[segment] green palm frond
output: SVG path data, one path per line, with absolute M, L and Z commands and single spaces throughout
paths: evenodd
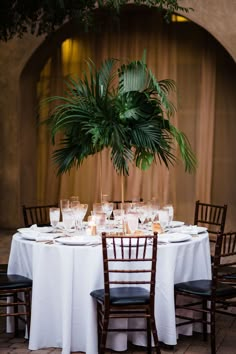
M 196 160 L 186 135 L 172 125 L 169 119 L 175 112 L 175 108 L 168 98 L 169 93 L 175 89 L 175 84 L 173 80 L 165 80 L 157 81 L 150 69 L 146 65 L 144 52 L 142 60 L 130 62 L 119 66 L 119 59 L 109 59 L 104 61 L 98 70 L 95 65 L 90 59 L 87 63 L 87 71 L 83 72 L 82 77 L 77 79 L 70 78 L 66 81 L 67 87 L 65 96 L 58 96 L 50 97 L 46 100 L 46 104 L 55 104 L 46 122 L 50 127 L 53 144 L 58 133 L 62 132 L 64 136 L 59 147 L 54 153 L 54 159 L 58 167 L 58 173 L 68 172 L 72 166 L 80 166 L 87 157 L 101 151 L 105 148 L 109 148 L 111 152 L 110 156 L 115 169 L 119 174 L 128 175 L 130 163 L 135 162 L 136 166 L 144 170 L 150 167 L 153 162 L 158 160 L 168 166 L 175 163 L 175 142 L 180 150 L 180 155 L 185 165 L 186 171 L 191 172 L 196 168 Z

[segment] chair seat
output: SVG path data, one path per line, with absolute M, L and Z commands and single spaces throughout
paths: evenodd
M 0 290 L 8 290 L 24 288 L 31 288 L 32 286 L 32 280 L 23 276 L 17 275 L 9 275 L 6 273 L 0 273 Z
M 218 275 L 219 273 L 219 276 L 224 278 L 225 279 L 236 280 L 236 267 L 234 266 L 226 266 L 228 265 L 224 266 L 224 264 L 220 269 Z
M 111 288 L 110 291 L 110 304 L 119 306 L 120 305 L 124 306 L 125 305 L 144 305 L 149 303 L 150 299 L 150 295 L 148 291 L 144 288 L 140 287 L 117 287 L 115 288 Z M 90 295 L 96 299 L 101 302 L 104 302 L 104 289 L 99 289 L 91 292 Z
M 225 279 L 228 280 L 226 279 L 231 280 L 236 280 L 236 273 L 231 273 L 233 274 L 228 274 L 224 276 L 224 280 Z
M 183 292 L 187 294 L 191 294 L 195 295 L 204 296 L 208 297 L 211 296 L 211 291 L 212 281 L 210 280 L 194 280 L 196 281 L 192 281 L 180 283 L 175 284 L 175 291 L 178 291 Z M 236 288 L 233 288 L 235 287 L 224 284 L 218 284 L 218 286 L 216 292 L 216 296 L 230 296 L 235 294 L 236 296 Z

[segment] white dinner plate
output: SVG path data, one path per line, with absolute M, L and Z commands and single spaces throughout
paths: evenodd
M 184 225 L 184 222 L 182 221 L 174 221 L 176 220 L 170 222 L 170 227 L 172 228 L 179 227 Z
M 53 231 L 53 227 L 47 226 L 39 227 L 35 225 L 32 227 L 24 228 L 20 228 L 16 230 L 22 234 L 26 234 L 29 233 L 29 234 L 33 232 L 44 233 L 51 233 Z
M 158 240 L 160 243 L 163 242 L 167 242 L 174 243 L 187 241 L 192 239 L 192 238 L 190 234 L 174 233 L 168 233 L 166 234 L 160 234 L 158 238 Z
M 187 226 L 186 225 L 178 228 L 178 232 L 186 234 L 195 235 L 203 233 L 207 231 L 207 228 L 206 227 L 202 227 L 194 225 L 192 226 L 193 225 Z
M 61 244 L 68 245 L 93 245 L 100 244 L 101 242 L 101 237 L 99 236 L 71 236 L 67 237 L 61 237 L 57 239 L 56 238 L 56 242 Z
M 47 241 L 52 240 L 56 238 L 61 236 L 63 234 L 59 233 L 45 233 L 34 231 L 30 231 L 32 232 L 21 233 L 21 237 L 24 239 L 34 241 Z

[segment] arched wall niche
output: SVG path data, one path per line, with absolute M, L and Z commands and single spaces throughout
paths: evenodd
M 36 127 L 38 123 L 37 120 L 37 108 L 38 103 L 37 98 L 37 83 L 39 80 L 40 73 L 45 64 L 55 51 L 58 46 L 67 38 L 71 36 L 76 30 L 72 23 L 67 23 L 51 36 L 42 41 L 35 50 L 24 67 L 20 76 L 20 96 L 21 108 L 20 112 L 21 122 L 20 128 L 22 141 L 21 146 L 21 161 L 20 194 L 21 204 L 28 204 L 32 205 L 38 202 L 35 198 L 36 192 L 36 159 L 35 159 L 37 148 L 37 132 Z M 29 141 L 31 147 L 29 150 Z
M 187 14 L 183 13 L 183 15 L 209 32 L 212 36 L 216 38 L 219 43 L 226 49 L 235 61 L 236 59 L 236 31 L 235 27 L 236 19 L 236 2 L 233 0 L 224 1 L 218 0 L 181 0 L 181 6 L 191 7 L 195 11 L 191 11 Z
M 35 189 L 35 180 L 36 182 L 34 152 L 36 151 L 35 124 L 35 120 L 29 121 L 24 118 L 35 113 L 35 87 L 41 68 L 56 46 L 66 38 L 71 29 L 68 23 L 55 33 L 52 37 L 45 39 L 45 37 L 36 37 L 28 35 L 21 39 L 14 39 L 6 43 L 0 43 L 0 66 L 5 69 L 1 71 L 0 78 L 0 84 L 1 92 L 5 92 L 0 99 L 1 130 L 0 131 L 0 148 L 2 152 L 2 166 L 0 176 L 1 180 L 0 187 L 1 196 L 0 207 L 0 226 L 3 228 L 13 228 L 17 226 L 22 222 L 21 213 L 21 205 L 28 201 L 32 201 Z M 233 0 L 227 1 L 227 8 L 221 1 L 209 0 L 198 0 L 183 1 L 183 5 L 190 6 L 196 9 L 188 14 L 188 18 L 210 32 L 226 49 L 235 61 L 236 57 L 236 48 L 235 44 L 236 30 L 232 24 L 236 22 L 236 4 Z M 26 140 L 30 141 L 31 146 L 26 144 Z M 29 106 L 28 101 L 33 103 Z

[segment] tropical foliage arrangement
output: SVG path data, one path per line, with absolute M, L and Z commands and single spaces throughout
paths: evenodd
M 191 9 L 179 5 L 179 0 L 100 0 L 39 0 L 35 1 L 29 0 L 0 0 L 0 40 L 6 41 L 16 36 L 21 37 L 27 32 L 38 35 L 46 34 L 50 34 L 67 21 L 74 20 L 79 24 L 85 25 L 87 27 L 92 24 L 95 12 L 95 10 L 100 8 L 107 9 L 111 15 L 118 14 L 122 6 L 128 4 L 155 6 L 161 10 L 165 9 L 164 17 L 168 20 L 173 12 L 180 11 L 187 12 Z
M 175 111 L 173 104 L 168 100 L 168 94 L 175 89 L 175 83 L 171 80 L 162 80 L 158 82 L 151 70 L 146 66 L 145 53 L 140 61 L 132 61 L 122 65 L 118 59 L 106 59 L 98 70 L 92 61 L 87 61 L 88 71 L 83 73 L 82 78 L 74 79 L 72 77 L 67 80 L 67 90 L 65 96 L 55 96 L 47 98 L 45 102 L 54 106 L 51 111 L 50 116 L 46 121 L 49 125 L 53 144 L 58 133 L 63 133 L 59 146 L 54 153 L 54 159 L 57 165 L 59 174 L 67 172 L 74 166 L 79 167 L 88 156 L 97 154 L 105 148 L 109 149 L 112 162 L 117 173 L 124 176 L 129 174 L 129 165 L 133 163 L 142 170 L 148 169 L 154 161 L 158 160 L 168 167 L 176 161 L 176 144 L 179 148 L 180 155 L 184 163 L 186 171 L 191 172 L 196 168 L 196 160 L 188 140 L 184 133 L 178 130 L 171 122 L 171 118 Z

